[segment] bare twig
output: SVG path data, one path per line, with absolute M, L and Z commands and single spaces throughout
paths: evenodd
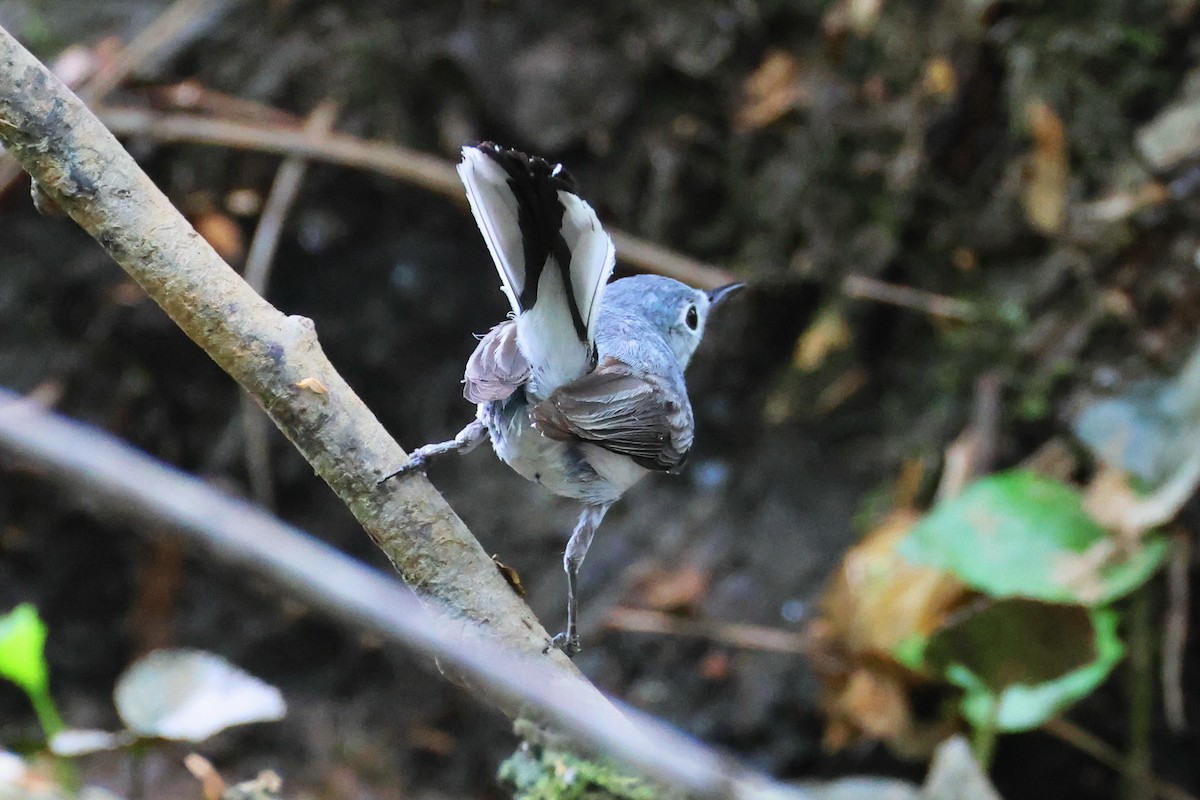
M 192 142 L 291 155 L 372 171 L 448 197 L 465 206 L 465 197 L 453 164 L 446 160 L 397 145 L 365 140 L 347 135 L 332 135 L 318 139 L 307 135 L 298 128 L 208 118 L 189 114 L 163 114 L 134 108 L 106 108 L 99 112 L 106 125 L 117 135 L 143 137 L 164 142 Z M 713 288 L 732 282 L 735 278 L 726 271 L 690 258 L 621 231 L 611 231 L 620 259 L 639 269 L 668 276 L 700 288 Z
M 1192 532 L 1180 529 L 1173 537 L 1167 572 L 1168 604 L 1162 639 L 1162 677 L 1164 712 L 1169 729 L 1178 736 L 1186 732 L 1185 701 L 1183 686 L 1183 670 L 1188 631 L 1188 620 L 1190 605 L 1190 571 L 1192 556 Z
M 842 292 L 849 297 L 877 302 L 912 309 L 935 317 L 962 322 L 972 322 L 978 320 L 978 313 L 973 305 L 965 301 L 906 286 L 892 284 L 862 275 L 849 275 L 842 282 Z
M 747 800 L 803 800 L 807 794 L 768 781 L 663 724 L 631 709 L 611 706 L 580 676 L 565 672 L 549 659 L 519 655 L 486 631 L 440 609 L 420 604 L 399 582 L 364 565 L 247 502 L 225 495 L 199 480 L 155 460 L 103 432 L 53 414 L 32 402 L 0 389 L 0 451 L 76 492 L 82 491 L 116 513 L 157 529 L 173 530 L 220 559 L 266 577 L 305 602 L 348 623 L 437 658 L 440 665 L 455 668 L 476 687 L 485 687 L 490 697 L 508 697 L 507 705 L 534 709 L 573 740 L 618 759 L 650 777 L 685 790 L 691 796 L 737 798 Z
M 234 0 L 177 0 L 133 38 L 108 65 L 91 78 L 79 92 L 80 98 L 89 103 L 99 101 L 143 65 L 152 59 L 165 57 L 174 49 L 190 40 L 189 34 L 199 26 L 210 23 L 232 7 Z
M 195 342 L 257 399 L 278 426 L 344 502 L 417 593 L 475 622 L 519 651 L 540 656 L 548 636 L 526 605 L 514 595 L 484 550 L 427 481 L 418 476 L 380 486 L 378 480 L 405 462 L 405 454 L 323 355 L 311 320 L 283 315 L 257 295 L 192 228 L 88 109 L 6 32 L 0 29 L 0 117 L 16 127 L 0 126 L 0 138 L 57 204 L 89 232 Z M 574 684 L 577 672 L 566 658 L 553 651 L 547 657 Z
M 1120 774 L 1125 770 L 1126 760 L 1119 752 L 1095 735 L 1064 718 L 1056 718 L 1045 723 L 1042 727 L 1043 731 L 1083 752 Z M 1200 800 L 1196 796 L 1169 782 L 1152 777 L 1151 781 L 1155 795 L 1163 800 Z
M 267 285 L 285 220 L 297 196 L 307 170 L 307 160 L 293 156 L 284 160 L 276 174 L 247 255 L 243 276 L 252 289 L 265 299 Z M 240 405 L 240 415 L 244 439 L 244 450 L 249 481 L 254 497 L 267 508 L 274 507 L 273 473 L 270 457 L 270 441 L 266 418 L 260 409 L 248 395 L 242 394 Z M 316 108 L 305 123 L 305 131 L 316 137 L 324 136 L 331 130 L 337 113 L 337 105 L 327 100 Z
M 650 633 L 699 638 L 738 648 L 784 653 L 807 653 L 812 649 L 810 640 L 802 633 L 757 625 L 678 617 L 658 611 L 625 607 L 617 607 L 609 611 L 604 622 L 606 628 L 629 632 Z
M 1128 735 L 1123 796 L 1132 800 L 1147 800 L 1153 796 L 1153 753 L 1150 739 L 1153 731 L 1154 693 L 1154 679 L 1152 643 L 1151 595 L 1144 585 L 1133 595 L 1128 615 L 1127 651 Z
M 308 165 L 307 159 L 297 156 L 290 156 L 280 165 L 261 213 L 253 239 L 249 248 L 242 276 L 256 292 L 265 297 L 271 269 L 284 223 L 301 187 Z M 318 106 L 307 119 L 304 126 L 305 133 L 315 139 L 321 139 L 328 135 L 333 126 L 337 113 L 337 105 L 327 100 Z
M 974 405 L 971 421 L 965 429 L 946 450 L 943 473 L 936 494 L 937 502 L 955 498 L 969 482 L 988 472 L 994 459 L 1000 420 L 1002 380 L 996 371 L 989 371 L 979 376 L 975 384 Z

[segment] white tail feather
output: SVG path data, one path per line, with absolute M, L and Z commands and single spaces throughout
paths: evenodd
M 615 264 L 615 247 L 589 204 L 562 186 L 571 186 L 559 166 L 552 167 L 543 161 L 487 144 L 463 149 L 463 160 L 458 167 L 474 215 L 498 270 L 518 322 L 518 345 L 532 367 L 529 388 L 534 397 L 543 398 L 560 386 L 581 377 L 591 369 L 595 328 L 605 287 Z M 526 264 L 526 236 L 540 236 L 539 245 L 550 249 L 543 263 L 532 269 Z M 559 252 L 569 253 L 568 278 L 570 286 L 564 286 L 562 271 L 554 254 L 554 244 L 560 237 Z M 526 284 L 530 276 L 536 276 L 537 284 L 531 292 Z M 522 298 L 530 298 L 530 308 L 523 307 Z
M 508 185 L 508 177 L 504 170 L 479 150 L 466 145 L 462 151 L 463 159 L 456 168 L 464 185 L 471 210 L 502 280 L 502 288 L 509 300 L 514 313 L 520 314 L 519 298 L 525 284 L 525 274 L 521 234 L 518 221 L 518 206 Z

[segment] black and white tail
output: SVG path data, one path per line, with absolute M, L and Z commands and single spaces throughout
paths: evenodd
M 575 183 L 562 166 L 487 142 L 464 147 L 458 168 L 474 216 L 492 256 L 517 319 L 518 346 L 532 367 L 529 389 L 534 398 L 544 398 L 560 386 L 586 374 L 593 365 L 593 337 L 605 287 L 615 264 L 615 248 L 590 205 L 578 196 Z

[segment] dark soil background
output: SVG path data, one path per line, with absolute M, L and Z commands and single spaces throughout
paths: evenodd
M 327 97 L 341 103 L 337 130 L 454 158 L 463 141 L 491 139 L 566 163 L 605 222 L 726 268 L 751 285 L 714 318 L 688 378 L 700 428 L 685 474 L 649 477 L 610 512 L 582 573 L 585 650 L 577 662 L 602 688 L 786 779 L 873 772 L 919 779 L 925 767 L 866 743 L 833 755 L 822 749 L 816 678 L 804 655 L 732 649 L 708 640 L 614 630 L 602 623 L 614 606 L 655 607 L 697 619 L 801 630 L 814 615 L 827 576 L 887 500 L 903 464 L 923 459 L 927 501 L 945 448 L 970 421 L 979 376 L 999 376 L 1002 406 L 994 465 L 1010 466 L 1067 429 L 1067 413 L 1079 397 L 1174 369 L 1190 349 L 1200 320 L 1200 205 L 1190 198 L 1190 160 L 1153 165 L 1136 145 L 1138 131 L 1187 94 L 1200 43 L 1195 0 L 855 2 L 603 2 L 597 3 L 245 0 L 162 62 L 146 64 L 109 102 L 146 104 L 156 87 L 184 80 L 303 115 Z M 505 721 L 441 679 L 429 663 L 319 618 L 254 578 L 182 550 L 169 538 L 103 517 L 16 463 L 0 469 L 0 610 L 29 599 L 48 619 L 54 691 L 73 727 L 115 727 L 109 692 L 119 672 L 142 651 L 167 644 L 211 649 L 283 689 L 291 708 L 286 722 L 227 733 L 200 748 L 230 778 L 276 768 L 290 791 L 316 797 L 502 798 L 494 769 L 516 744 Z M 375 175 L 314 163 L 287 223 L 267 297 L 285 312 L 310 316 L 332 361 L 406 447 L 448 438 L 472 416 L 458 384 L 474 339 L 507 311 L 490 260 L 470 217 L 450 201 Z M 71 222 L 38 216 L 21 181 L 0 196 L 0 385 L 55 396 L 57 407 L 233 492 L 248 493 L 237 389 Z M 547 629 L 562 624 L 561 550 L 577 509 L 523 481 L 483 449 L 435 464 L 429 476 L 488 549 L 519 572 Z M 220 216 L 248 239 L 256 220 L 231 211 L 231 192 L 267 193 L 279 157 L 133 138 L 126 143 L 168 195 L 192 217 Z M 131 38 L 167 5 L 133 0 L 6 0 L 0 22 L 47 61 L 70 45 Z M 1001 739 L 993 777 L 1006 798 L 1117 798 L 1122 784 L 1114 772 L 1047 735 L 1031 734 Z M 275 512 L 382 570 L 388 566 L 350 516 L 289 445 L 271 431 Z M 1028 109 L 1040 101 L 1062 122 L 1066 176 L 1048 198 L 1065 202 L 1065 221 L 1052 232 L 1031 223 L 1040 157 L 1050 148 Z M 971 323 L 849 297 L 840 287 L 853 274 L 956 297 L 977 310 Z M 1122 671 L 1070 716 L 1119 749 L 1127 738 L 1127 691 Z M 1200 791 L 1200 726 L 1179 737 L 1155 727 L 1155 770 L 1193 793 Z M 176 749 L 153 751 L 143 765 L 149 797 L 197 796 Z M 1172 188 L 1167 200 L 1102 223 L 1085 213 L 1097 200 L 1134 193 L 1156 177 Z M 14 747 L 39 735 L 23 697 L 0 684 L 0 743 Z M 809 366 L 795 356 L 798 336 L 836 313 L 849 338 Z M 85 777 L 125 792 L 130 778 L 121 756 L 84 761 Z M 750 80 L 772 56 L 792 71 L 756 101 Z M 1200 716 L 1193 644 L 1184 682 L 1192 720 Z

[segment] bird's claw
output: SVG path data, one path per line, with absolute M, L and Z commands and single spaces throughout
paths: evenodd
M 558 633 L 549 641 L 543 651 L 543 654 L 548 653 L 550 649 L 557 649 L 563 652 L 569 659 L 579 653 L 582 649 L 580 639 L 577 635 L 573 637 L 568 637 L 566 633 Z
M 418 455 L 412 455 L 407 463 L 395 471 L 387 475 L 379 480 L 377 485 L 381 485 L 393 478 L 405 476 L 417 472 L 424 473 L 427 465 L 427 460 L 424 456 Z

